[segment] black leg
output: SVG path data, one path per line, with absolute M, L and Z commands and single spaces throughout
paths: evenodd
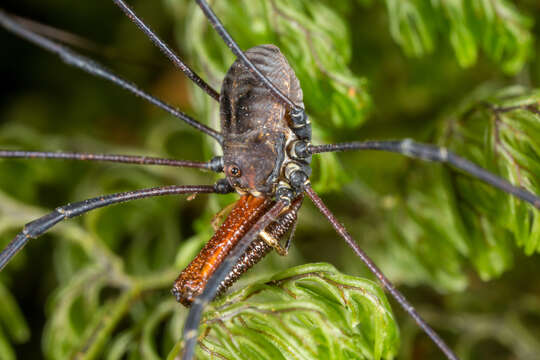
M 101 154 L 81 153 L 25 151 L 15 150 L 0 150 L 0 158 L 50 159 L 78 160 L 83 161 L 96 161 L 131 164 L 144 165 L 154 165 L 178 167 L 186 167 L 204 169 L 217 172 L 222 172 L 222 157 L 216 157 L 207 162 L 202 162 L 179 160 L 153 157 L 110 154 Z
M 326 206 L 320 197 L 314 191 L 309 184 L 304 190 L 319 210 L 329 221 L 336 231 L 346 242 L 353 250 L 358 257 L 363 261 L 371 272 L 377 277 L 384 287 L 399 304 L 415 321 L 441 350 L 445 354 L 448 359 L 454 360 L 458 360 L 458 358 L 444 341 L 419 315 L 414 308 L 386 277 L 370 258 L 359 247 L 345 228 L 335 217 L 331 211 Z
M 257 221 L 238 243 L 232 251 L 228 255 L 209 280 L 201 295 L 196 298 L 191 306 L 188 316 L 185 323 L 183 332 L 184 346 L 182 356 L 182 360 L 189 360 L 193 359 L 198 337 L 198 329 L 203 310 L 210 301 L 215 297 L 221 283 L 230 272 L 231 270 L 245 252 L 249 245 L 257 238 L 258 234 L 268 226 L 272 222 L 276 220 L 281 212 L 286 206 L 285 202 L 278 201 L 270 210 Z
M 485 182 L 490 185 L 529 203 L 540 210 L 540 197 L 522 188 L 514 186 L 500 177 L 495 175 L 475 164 L 463 158 L 444 148 L 438 147 L 433 145 L 418 143 L 410 139 L 404 140 L 378 141 L 352 142 L 346 143 L 319 145 L 315 146 L 311 144 L 308 148 L 308 152 L 312 154 L 328 152 L 333 152 L 359 150 L 375 150 L 393 152 L 405 155 L 410 157 L 428 161 L 433 161 L 445 163 L 463 171 L 469 175 Z
M 56 209 L 52 212 L 37 219 L 25 225 L 23 229 L 0 254 L 0 269 L 1 271 L 15 254 L 22 249 L 30 239 L 40 236 L 59 222 L 82 214 L 95 209 L 118 203 L 144 198 L 168 195 L 183 194 L 212 193 L 218 193 L 217 185 L 188 185 L 186 186 L 172 186 L 160 187 L 120 193 L 97 197 L 63 206 Z
M 176 55 L 166 43 L 161 40 L 149 26 L 145 24 L 141 18 L 137 16 L 133 9 L 128 6 L 123 0 L 113 0 L 114 2 L 126 15 L 152 42 L 157 47 L 164 53 L 166 57 L 190 79 L 205 92 L 217 101 L 219 102 L 219 93 L 203 80 L 188 66 Z
M 207 134 L 222 143 L 223 137 L 220 133 L 200 123 L 186 114 L 178 110 L 161 100 L 145 92 L 134 84 L 116 75 L 112 72 L 96 62 L 42 36 L 31 31 L 13 19 L 6 13 L 0 9 L 0 25 L 9 31 L 48 51 L 58 55 L 66 64 L 79 68 L 93 75 L 103 78 L 140 97 L 152 104 L 166 111 L 170 114 L 180 119 L 198 130 Z

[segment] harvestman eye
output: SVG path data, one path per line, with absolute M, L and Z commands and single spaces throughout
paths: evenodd
M 215 101 L 221 102 L 222 116 L 226 117 L 235 112 L 231 105 L 251 91 L 254 95 L 250 100 L 258 103 L 253 109 L 277 108 L 288 114 L 282 118 L 273 117 L 273 126 L 260 126 L 252 117 L 234 118 L 243 125 L 235 128 L 223 124 L 231 124 L 231 118 L 225 119 L 219 132 L 199 122 L 91 60 L 37 33 L 0 10 L 0 25 L 6 29 L 44 49 L 60 56 L 64 62 L 109 81 L 157 106 L 214 139 L 227 151 L 224 144 L 232 138 L 237 129 L 251 128 L 254 138 L 246 138 L 247 146 L 263 136 L 280 140 L 275 142 L 275 153 L 285 157 L 287 144 L 305 144 L 287 163 L 294 169 L 290 177 L 298 180 L 291 183 L 283 174 L 286 166 L 284 161 L 272 163 L 274 170 L 269 192 L 255 196 L 243 194 L 221 226 L 199 254 L 177 279 L 172 290 L 178 301 L 191 308 L 184 327 L 185 346 L 182 359 L 192 359 L 198 335 L 198 327 L 203 309 L 216 295 L 223 292 L 243 273 L 274 248 L 280 247 L 279 242 L 290 229 L 294 232 L 298 211 L 306 194 L 329 221 L 331 225 L 377 278 L 385 289 L 414 320 L 449 359 L 458 358 L 435 331 L 423 320 L 413 307 L 361 249 L 312 188 L 309 181 L 311 155 L 321 153 L 354 150 L 374 150 L 394 152 L 414 158 L 444 163 L 533 205 L 540 210 L 540 197 L 522 188 L 518 187 L 445 149 L 408 140 L 355 142 L 319 145 L 311 145 L 311 125 L 304 108 L 299 81 L 285 58 L 277 47 L 272 45 L 260 45 L 246 51 L 242 51 L 204 0 L 196 0 L 211 24 L 237 58 L 225 77 L 221 95 L 190 69 L 122 0 L 113 0 L 127 15 L 174 64 Z M 161 187 L 101 196 L 60 207 L 48 214 L 29 223 L 0 254 L 0 270 L 33 238 L 40 236 L 59 222 L 101 207 L 137 199 L 168 195 L 210 193 L 224 194 L 234 191 L 224 178 L 213 185 L 190 185 Z M 126 155 L 34 152 L 22 151 L 0 151 L 0 157 L 19 158 L 67 159 L 196 168 L 223 173 L 223 158 L 217 157 L 207 162 L 200 162 Z M 241 169 L 234 164 L 227 167 L 226 173 L 233 177 L 241 177 Z M 282 78 L 273 78 L 271 73 L 279 73 Z M 287 124 L 287 118 L 292 119 L 292 125 Z M 254 85 L 253 76 L 259 81 Z
M 235 165 L 230 165 L 228 170 L 228 174 L 233 177 L 239 177 L 242 175 L 241 171 L 239 167 Z

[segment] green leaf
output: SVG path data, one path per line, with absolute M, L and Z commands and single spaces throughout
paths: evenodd
M 413 1 L 387 0 L 386 3 L 390 20 L 390 32 L 395 41 L 402 46 L 407 55 L 419 57 L 432 52 L 434 48 L 434 41 L 433 37 L 434 29 L 430 28 L 432 25 L 427 14 L 428 11 L 427 2 L 421 1 Z
M 268 280 L 250 285 L 215 302 L 205 313 L 201 330 L 203 337 L 198 351 L 199 357 L 211 359 L 217 357 L 263 359 L 392 359 L 397 352 L 399 339 L 397 325 L 382 289 L 373 281 L 341 274 L 331 265 L 320 263 L 294 267 L 275 275 Z M 170 355 L 178 352 L 180 348 L 176 347 Z
M 504 72 L 512 74 L 520 71 L 532 52 L 532 38 L 531 31 L 533 23 L 532 19 L 522 14 L 509 0 L 438 0 L 434 1 L 422 0 L 385 0 L 390 20 L 390 30 L 393 38 L 403 49 L 408 56 L 420 57 L 433 52 L 438 38 L 446 38 L 451 46 L 460 65 L 466 68 L 473 65 L 477 62 L 479 50 L 482 50 L 491 60 L 499 65 Z
M 468 264 L 472 265 L 484 281 L 500 276 L 514 265 L 514 248 L 520 248 L 526 256 L 540 252 L 540 211 L 525 202 L 461 173 L 444 168 L 440 165 L 417 165 L 406 179 L 407 194 L 401 199 L 402 203 L 393 204 L 389 219 L 392 225 L 392 232 L 386 232 L 393 239 L 387 246 L 387 253 L 400 254 L 394 256 L 408 262 L 413 270 L 407 281 L 411 283 L 427 282 L 443 291 L 448 290 L 458 291 L 465 289 L 468 283 L 465 271 Z M 500 91 L 475 93 L 454 113 L 442 119 L 439 143 L 460 155 L 507 179 L 513 184 L 526 189 L 535 194 L 540 194 L 540 115 L 539 106 L 540 92 L 514 87 Z
M 540 94 L 539 90 L 531 91 L 517 87 L 513 87 L 498 91 L 486 97 L 479 104 L 460 113 L 459 118 L 448 125 L 453 127 L 453 133 L 449 141 L 449 145 L 494 172 L 507 179 L 513 184 L 536 194 L 540 193 L 540 115 L 539 106 Z M 469 201 L 468 207 L 478 215 L 470 217 L 479 221 L 484 216 L 490 223 L 497 224 L 496 229 L 504 230 L 511 239 L 529 255 L 540 251 L 539 243 L 540 237 L 538 230 L 540 219 L 540 212 L 529 204 L 496 190 L 487 189 L 490 198 L 480 198 L 481 201 Z M 478 193 L 487 187 L 478 183 L 474 184 L 464 179 L 457 183 L 458 190 Z M 479 126 L 488 130 L 483 133 L 478 131 Z
M 9 341 L 4 333 L 0 327 L 0 354 L 2 354 L 2 359 L 7 360 L 15 360 L 16 358 L 15 352 L 11 346 L 10 341 Z
M 30 336 L 30 331 L 27 324 L 15 299 L 8 291 L 4 285 L 0 282 L 0 309 L 3 309 L 0 313 L 0 322 L 7 331 L 10 337 L 17 343 L 22 343 L 27 341 Z

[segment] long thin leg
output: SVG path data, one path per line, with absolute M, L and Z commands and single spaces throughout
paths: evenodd
M 231 36 L 205 0 L 195 0 L 200 7 L 209 21 L 217 32 L 222 38 L 226 44 L 231 50 L 236 57 L 241 59 L 244 63 L 274 95 L 284 103 L 288 105 L 292 109 L 295 116 L 302 116 L 301 113 L 305 117 L 304 109 L 300 107 L 293 102 L 284 94 L 250 61 Z
M 195 128 L 215 138 L 218 142 L 222 143 L 223 137 L 220 133 L 200 123 L 186 114 L 178 110 L 161 100 L 145 92 L 134 84 L 120 77 L 93 60 L 79 54 L 68 48 L 54 42 L 47 38 L 33 32 L 26 28 L 21 24 L 14 20 L 4 11 L 0 9 L 0 25 L 9 31 L 48 51 L 58 55 L 66 64 L 79 68 L 91 74 L 105 79 L 131 92 L 152 104 L 164 110 Z
M 335 217 L 332 212 L 328 209 L 320 197 L 314 191 L 309 184 L 305 189 L 307 194 L 320 211 L 329 221 L 336 231 L 346 242 L 353 250 L 357 256 L 361 259 L 372 273 L 377 277 L 384 287 L 399 304 L 415 321 L 441 350 L 445 354 L 448 359 L 454 360 L 458 360 L 458 358 L 444 341 L 419 315 L 414 308 L 386 277 L 382 272 L 360 247 L 359 247 L 345 228 Z
M 82 37 L 64 30 L 58 29 L 49 25 L 46 25 L 36 21 L 26 18 L 14 15 L 11 15 L 11 18 L 19 23 L 30 31 L 39 34 L 52 40 L 81 49 L 94 52 L 103 52 L 106 48 L 83 37 Z
M 183 332 L 184 342 L 184 347 L 182 355 L 182 360 L 189 360 L 193 359 L 198 336 L 198 329 L 202 314 L 205 307 L 215 296 L 219 288 L 219 285 L 225 278 L 249 246 L 258 235 L 263 230 L 272 222 L 276 220 L 281 212 L 286 206 L 285 202 L 279 201 L 274 204 L 270 210 L 257 221 L 238 243 L 210 278 L 203 292 L 194 301 L 191 307 L 185 323 Z
M 151 41 L 157 47 L 164 53 L 166 57 L 190 79 L 205 92 L 217 101 L 219 102 L 219 93 L 203 80 L 173 52 L 169 46 L 157 36 L 153 30 L 139 17 L 136 14 L 133 9 L 126 4 L 123 0 L 113 0 L 114 2 L 126 15 Z
M 44 152 L 32 151 L 10 150 L 0 150 L 0 158 L 24 158 L 33 159 L 37 158 L 44 159 L 60 159 L 69 160 L 92 161 L 97 161 L 132 164 L 143 165 L 154 165 L 178 167 L 186 167 L 204 169 L 222 173 L 221 157 L 217 157 L 207 162 L 202 162 L 190 161 L 162 158 L 143 156 L 138 156 L 111 154 L 74 153 L 70 152 Z
M 188 185 L 186 186 L 171 186 L 152 188 L 120 193 L 97 197 L 63 206 L 56 209 L 52 212 L 37 219 L 25 225 L 23 229 L 0 254 L 0 270 L 2 270 L 12 257 L 25 246 L 30 239 L 35 238 L 44 233 L 62 220 L 68 219 L 82 214 L 95 209 L 122 202 L 151 197 L 180 194 L 214 193 L 218 192 L 215 185 Z
M 74 48 L 98 55 L 104 58 L 112 60 L 119 60 L 122 64 L 126 64 L 148 68 L 159 69 L 163 67 L 161 63 L 157 63 L 154 61 L 146 61 L 142 59 L 134 59 L 128 54 L 120 52 L 116 48 L 94 42 L 88 39 L 61 29 L 26 18 L 10 14 L 11 18 L 19 23 L 30 31 L 43 36 L 50 40 L 55 41 L 66 46 L 70 46 Z
M 410 139 L 403 140 L 377 141 L 356 142 L 320 145 L 315 146 L 311 144 L 308 148 L 308 152 L 312 154 L 328 152 L 333 152 L 357 150 L 378 150 L 399 153 L 414 158 L 430 161 L 442 162 L 461 170 L 473 177 L 481 180 L 492 186 L 512 195 L 529 203 L 540 210 L 540 197 L 530 192 L 525 189 L 514 186 L 502 178 L 491 173 L 477 165 L 455 154 L 447 149 L 427 144 L 417 143 Z

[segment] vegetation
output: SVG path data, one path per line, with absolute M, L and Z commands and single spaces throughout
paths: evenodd
M 314 125 L 315 143 L 371 139 L 412 138 L 446 147 L 538 195 L 540 191 L 540 62 L 537 57 L 540 15 L 540 5 L 535 0 L 392 0 L 380 1 L 358 0 L 215 0 L 214 9 L 243 49 L 270 42 L 279 46 L 300 78 L 307 110 Z M 394 154 L 361 153 L 323 154 L 314 160 L 313 184 L 366 251 L 463 359 L 535 359 L 540 351 L 540 288 L 535 278 L 540 270 L 540 211 L 442 165 L 414 161 Z M 181 349 L 181 329 L 187 312 L 169 293 L 173 281 L 212 234 L 211 217 L 238 196 L 201 195 L 193 199 L 178 197 L 143 200 L 102 209 L 62 224 L 38 240 L 33 240 L 0 274 L 0 358 L 95 359 L 173 359 Z M 439 359 L 442 355 L 380 287 L 310 203 L 305 201 L 290 256 L 270 255 L 243 278 L 234 290 L 215 302 L 205 314 L 199 357 L 302 359 Z M 0 148 L 140 154 L 204 161 L 217 153 L 214 142 L 120 89 L 64 65 L 56 58 L 2 31 L 0 36 L 6 55 L 1 58 L 3 80 L 0 114 Z M 33 1 L 8 1 L 3 6 L 9 11 L 76 33 L 93 41 L 82 49 L 205 123 L 218 127 L 218 105 L 186 81 L 111 2 Z M 186 169 L 36 160 L 0 160 L 0 247 L 4 247 L 27 222 L 62 204 L 103 194 L 166 184 L 212 184 L 217 176 Z M 191 0 L 165 0 L 159 3 L 138 0 L 129 2 L 216 89 L 234 59 Z

